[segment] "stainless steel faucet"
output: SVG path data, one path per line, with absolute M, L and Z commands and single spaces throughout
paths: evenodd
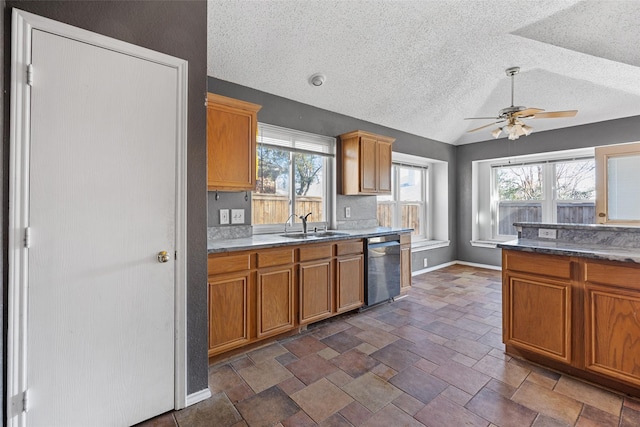
M 307 234 L 307 218 L 313 213 L 309 212 L 308 214 L 299 216 L 299 217 L 302 221 L 303 225 L 303 233 Z
M 284 224 L 284 232 L 286 235 L 287 231 L 287 225 L 290 219 L 296 217 L 296 215 L 297 214 L 293 213 L 287 219 Z

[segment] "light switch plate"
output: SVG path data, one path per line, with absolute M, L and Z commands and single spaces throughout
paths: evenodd
M 234 224 L 244 224 L 244 209 L 232 209 L 231 212 L 231 223 Z
M 346 218 L 350 218 L 351 214 L 351 212 L 350 207 L 345 207 L 345 216 Z
M 221 209 L 219 210 L 220 220 L 220 224 L 222 225 L 229 224 L 229 209 Z

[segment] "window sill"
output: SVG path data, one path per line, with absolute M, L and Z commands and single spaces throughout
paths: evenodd
M 411 247 L 411 253 L 417 252 L 434 249 L 446 247 L 450 246 L 450 240 L 445 241 L 437 240 L 423 240 L 416 242 L 412 242 Z
M 512 238 L 501 240 L 474 240 L 470 241 L 470 242 L 473 247 L 490 248 L 497 248 L 497 244 L 505 242 L 516 238 L 518 237 L 514 236 Z

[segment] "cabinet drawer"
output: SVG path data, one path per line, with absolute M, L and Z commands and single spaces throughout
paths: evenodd
M 516 271 L 566 279 L 571 279 L 571 261 L 569 257 L 548 255 L 516 251 L 505 251 L 503 269 L 512 271 Z
M 211 275 L 246 270 L 250 270 L 250 254 L 246 253 L 245 254 L 235 255 L 217 255 L 208 257 L 208 274 Z
M 586 282 L 596 283 L 640 289 L 640 268 L 635 268 L 618 264 L 614 264 L 591 262 L 587 261 L 584 265 L 584 276 Z
M 337 255 L 339 256 L 349 254 L 354 254 L 363 253 L 363 243 L 361 239 L 357 241 L 351 241 L 341 242 L 337 243 Z
M 257 264 L 258 268 L 261 268 L 279 265 L 290 264 L 294 262 L 294 249 L 281 249 L 283 250 L 265 251 L 261 251 L 257 253 Z
M 325 244 L 327 245 L 315 246 L 304 246 L 300 247 L 299 252 L 299 258 L 300 262 L 305 261 L 318 259 L 329 258 L 332 256 L 332 244 Z

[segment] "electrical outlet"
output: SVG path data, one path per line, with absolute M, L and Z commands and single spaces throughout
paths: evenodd
M 231 212 L 231 223 L 234 224 L 244 224 L 244 209 L 232 209 Z
M 423 267 L 427 267 L 428 265 L 428 260 L 427 258 L 423 258 Z
M 229 224 L 229 209 L 221 209 L 219 210 L 220 220 L 220 224 L 222 225 Z
M 351 214 L 351 210 L 350 207 L 345 207 L 345 216 L 346 218 L 350 218 Z
M 555 239 L 557 238 L 557 230 L 555 229 L 544 229 L 540 228 L 538 233 L 538 237 L 542 238 Z

